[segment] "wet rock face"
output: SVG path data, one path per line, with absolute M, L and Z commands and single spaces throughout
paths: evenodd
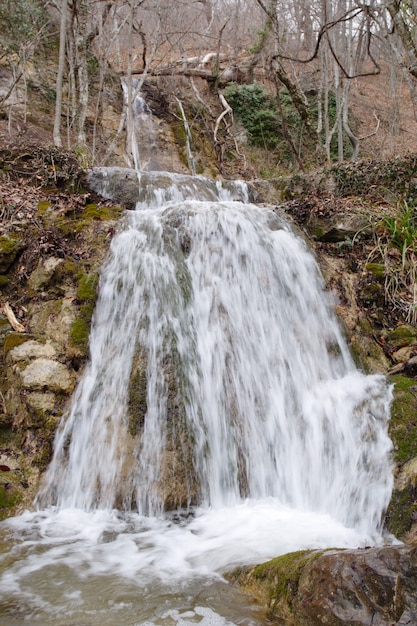
M 304 551 L 283 556 L 244 572 L 230 576 L 269 606 L 271 623 L 293 626 L 340 626 L 346 624 L 381 626 L 403 626 L 417 623 L 417 547 L 405 546 L 392 546 L 387 547 L 352 550 L 335 550 L 322 552 Z
M 322 624 L 334 626 L 347 623 L 380 626 L 390 624 L 417 624 L 417 549 L 403 546 L 327 553 L 322 555 L 306 568 L 301 578 L 294 604 L 295 624 L 311 626 Z

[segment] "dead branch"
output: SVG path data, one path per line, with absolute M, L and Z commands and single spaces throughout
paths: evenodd
M 219 94 L 219 98 L 225 110 L 219 115 L 216 121 L 214 132 L 214 142 L 217 143 L 217 134 L 219 127 L 220 123 L 227 114 L 230 114 L 233 121 L 233 111 L 232 109 L 225 98 L 222 94 Z
M 3 304 L 1 308 L 10 324 L 12 327 L 16 332 L 25 332 L 25 328 L 17 319 L 9 303 L 8 302 L 4 304 Z
M 379 129 L 381 121 L 378 117 L 375 112 L 373 112 L 373 116 L 374 116 L 377 122 L 375 130 L 368 134 L 358 138 L 360 141 L 368 138 L 372 136 L 376 135 Z

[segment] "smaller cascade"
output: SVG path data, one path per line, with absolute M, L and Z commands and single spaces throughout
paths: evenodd
M 177 98 L 175 98 L 177 101 L 183 122 L 186 139 L 186 151 L 188 166 L 190 171 L 192 175 L 196 175 L 195 162 L 191 149 L 192 137 L 191 130 L 181 101 Z
M 156 131 L 151 109 L 147 104 L 138 87 L 140 81 L 136 78 L 132 78 L 131 92 L 133 123 L 132 128 L 128 130 L 126 157 L 127 165 L 137 171 L 150 171 L 159 169 L 155 156 L 156 154 Z M 124 96 L 125 106 L 128 106 L 129 96 L 129 89 L 126 80 L 122 78 L 122 85 Z

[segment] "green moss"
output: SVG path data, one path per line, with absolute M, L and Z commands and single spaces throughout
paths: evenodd
M 4 235 L 0 237 L 0 255 L 9 255 L 16 251 L 20 248 L 22 244 L 20 239 L 13 235 Z
M 4 287 L 8 285 L 9 281 L 8 277 L 4 275 L 0 275 L 0 288 Z
M 67 260 L 58 265 L 54 273 L 54 282 L 59 283 L 63 282 L 67 278 L 72 280 L 78 283 L 82 274 L 82 269 L 75 263 Z
M 40 200 L 39 202 L 38 200 L 37 211 L 38 215 L 42 217 L 43 216 L 44 216 L 47 211 L 51 206 L 51 202 L 50 201 L 46 201 Z
M 394 490 L 387 512 L 385 522 L 385 526 L 389 532 L 399 539 L 402 539 L 406 533 L 410 530 L 413 522 L 413 513 L 417 512 L 417 486 L 409 484 L 404 490 Z
M 101 207 L 96 204 L 87 204 L 83 212 L 83 218 L 86 220 L 111 220 L 120 218 L 124 210 L 121 206 L 101 206 Z
M 53 450 L 53 443 L 56 430 L 60 420 L 60 418 L 57 414 L 56 416 L 50 416 L 44 421 L 41 441 L 33 460 L 33 464 L 40 468 L 41 472 L 45 471 L 51 461 Z
M 77 299 L 83 302 L 87 301 L 94 302 L 97 295 L 97 290 L 99 278 L 97 273 L 92 273 L 87 275 L 83 275 L 80 279 L 77 290 Z
M 143 428 L 145 417 L 147 410 L 147 381 L 146 370 L 142 368 L 138 368 L 131 377 L 129 388 L 129 399 L 128 403 L 129 413 L 129 431 L 132 436 L 136 436 Z
M 269 599 L 269 605 L 272 617 L 276 611 L 279 604 L 283 603 L 288 605 L 290 609 L 298 591 L 299 583 L 300 579 L 305 567 L 323 554 L 324 551 L 301 550 L 301 551 L 291 553 L 280 556 L 268 562 L 257 566 L 253 569 L 251 574 L 254 579 L 259 582 L 266 583 L 268 589 Z
M 70 339 L 72 344 L 79 349 L 82 354 L 87 354 L 88 350 L 88 344 L 90 328 L 90 322 L 80 317 L 74 321 L 70 333 Z
M 88 342 L 92 317 L 93 315 L 96 298 L 99 278 L 97 273 L 94 272 L 87 275 L 83 274 L 79 281 L 77 291 L 77 298 L 80 303 L 79 315 L 73 324 L 70 333 L 70 340 L 73 346 L 75 347 L 85 356 L 88 352 Z
M 394 459 L 396 463 L 400 465 L 417 456 L 417 384 L 415 380 L 403 376 L 397 375 L 390 378 L 394 385 L 394 398 L 391 409 L 391 417 L 389 429 L 389 433 L 394 445 Z
M 2 485 L 0 485 L 0 520 L 4 519 L 10 515 L 10 510 L 14 508 L 22 499 L 22 494 L 14 488 L 7 489 Z
M 10 332 L 6 336 L 4 342 L 4 348 L 5 354 L 11 350 L 16 347 L 33 338 L 33 335 L 27 334 Z
M 367 263 L 366 266 L 367 271 L 373 274 L 376 278 L 383 279 L 385 275 L 385 268 L 384 264 L 374 263 Z
M 387 341 L 392 345 L 398 347 L 408 345 L 416 341 L 417 337 L 417 329 L 411 325 L 405 324 L 396 328 L 388 333 L 387 337 Z

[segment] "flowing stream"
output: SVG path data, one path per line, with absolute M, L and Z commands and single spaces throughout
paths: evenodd
M 90 360 L 56 436 L 54 456 L 37 499 L 37 510 L 3 522 L 0 538 L 3 547 L 0 568 L 0 624 L 91 625 L 263 624 L 265 615 L 223 579 L 222 574 L 240 565 L 262 562 L 280 554 L 304 548 L 365 546 L 383 544 L 381 518 L 392 494 L 391 443 L 387 435 L 391 390 L 382 376 L 366 376 L 355 368 L 312 253 L 281 217 L 269 209 L 248 203 L 244 184 L 226 185 L 164 173 L 161 180 L 137 177 L 144 199 L 134 211 L 127 211 L 102 272 L 90 340 Z

